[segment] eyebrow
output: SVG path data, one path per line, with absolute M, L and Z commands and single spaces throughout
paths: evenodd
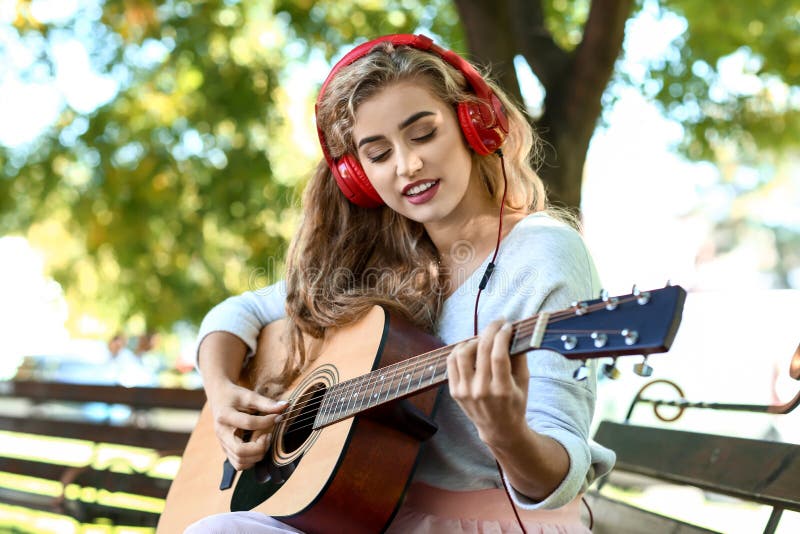
M 421 118 L 435 114 L 431 111 L 421 111 L 412 115 L 406 119 L 398 125 L 398 129 L 402 130 L 406 128 Z M 363 138 L 359 143 L 357 148 L 361 148 L 365 144 L 382 139 L 384 136 L 380 135 Z

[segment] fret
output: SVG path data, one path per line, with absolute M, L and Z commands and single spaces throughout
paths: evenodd
M 339 396 L 339 400 L 336 407 L 337 412 L 336 414 L 338 420 L 344 412 L 344 406 L 347 401 L 347 397 L 348 393 L 345 387 L 340 387 Z M 349 382 L 342 383 L 343 386 Z
M 436 375 L 438 368 L 439 364 L 442 360 L 442 355 L 437 355 L 434 359 L 432 364 L 428 368 L 432 370 L 428 385 L 433 385 L 435 382 Z M 444 355 L 446 359 L 446 354 L 449 354 L 449 351 Z
M 391 379 L 388 380 L 388 386 L 386 392 L 386 397 L 383 401 L 388 401 L 390 397 L 390 393 L 396 376 L 397 370 L 397 365 L 394 365 L 392 371 L 392 375 Z
M 515 330 L 513 341 L 509 350 L 510 355 L 515 355 L 532 349 L 530 345 L 533 341 L 533 332 L 530 334 L 525 334 L 519 338 L 517 337 L 519 328 L 515 327 L 514 332 Z M 542 335 L 546 328 L 546 324 L 542 331 Z
M 408 382 L 405 393 L 409 393 L 410 390 L 417 372 L 417 366 L 418 368 L 420 358 L 414 358 L 414 364 L 413 368 L 410 373 L 407 374 L 408 378 Z
M 515 324 L 513 325 L 512 326 L 512 336 L 510 346 L 510 352 L 511 352 L 518 342 L 517 337 L 519 333 L 519 327 Z
M 336 412 L 336 405 L 338 398 L 338 384 L 331 386 L 326 394 L 326 397 L 330 397 L 327 406 L 325 424 L 329 424 L 335 418 Z
M 443 364 L 442 375 L 444 376 L 438 381 L 441 382 L 447 379 L 447 357 L 451 351 L 448 351 L 443 357 L 439 357 L 436 362 L 436 369 L 438 369 L 440 363 Z M 434 379 L 432 375 L 431 380 L 431 384 L 434 384 Z
M 329 406 L 328 391 L 323 394 L 321 403 L 313 424 L 313 426 L 316 430 L 321 424 L 326 424 L 328 421 L 328 410 Z
M 349 416 L 358 411 L 358 407 L 360 403 L 359 398 L 360 393 L 363 386 L 363 376 L 356 378 L 354 385 L 352 394 L 349 397 L 346 416 Z
M 378 394 L 374 392 L 378 384 L 377 372 L 373 371 L 374 372 L 369 373 L 370 378 L 368 382 L 372 385 L 370 393 L 367 399 L 366 406 L 369 407 L 371 402 L 377 398 Z M 375 379 L 373 382 L 373 378 Z
M 426 360 L 420 372 L 419 380 L 416 386 L 416 389 L 421 389 L 423 381 L 426 377 L 426 371 L 431 369 L 431 358 L 435 359 L 436 358 L 429 355 L 424 359 Z
M 401 388 L 404 375 L 404 370 L 401 365 L 398 365 L 395 370 L 393 380 L 392 379 L 393 386 L 397 380 L 396 389 L 392 395 L 392 399 L 398 398 L 400 389 Z M 400 376 L 398 378 L 398 372 Z
M 383 369 L 376 371 L 378 374 L 378 380 L 380 384 L 380 390 L 376 396 L 376 404 L 380 402 L 380 398 L 383 394 L 385 389 L 388 393 L 387 384 L 387 370 Z
M 401 366 L 401 368 L 402 374 L 400 378 L 400 382 L 398 383 L 398 387 L 396 392 L 395 397 L 401 397 L 400 390 L 403 384 L 403 381 L 408 380 L 410 380 L 410 376 L 408 372 L 408 370 L 406 366 Z

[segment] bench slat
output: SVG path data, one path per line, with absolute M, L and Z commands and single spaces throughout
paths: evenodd
M 100 402 L 126 404 L 136 408 L 169 408 L 195 410 L 200 410 L 206 399 L 203 389 L 191 389 L 144 387 L 127 388 L 122 386 L 90 385 L 22 380 L 15 380 L 0 383 L 0 396 L 9 397 L 21 397 L 42 402 L 48 402 L 57 400 L 75 402 Z
M 768 505 L 782 507 L 789 510 L 800 511 L 800 445 L 765 441 L 625 424 L 604 421 L 600 424 L 594 439 L 599 443 L 617 452 L 617 464 L 615 469 L 644 475 L 678 484 L 688 484 L 703 489 Z
M 0 488 L 0 502 L 5 505 L 18 506 L 30 509 L 70 516 L 82 522 L 92 522 L 99 518 L 108 518 L 116 525 L 124 525 L 146 527 L 156 527 L 158 520 L 159 514 L 141 510 L 134 510 L 80 501 L 65 501 L 62 510 L 57 507 L 55 499 L 51 497 L 3 488 Z
M 0 415 L 0 430 L 66 438 L 78 439 L 148 448 L 159 450 L 175 451 L 178 455 L 186 446 L 190 433 L 148 428 L 139 428 L 128 426 L 113 426 L 92 423 L 30 417 L 19 417 Z
M 123 492 L 157 498 L 165 499 L 172 481 L 168 479 L 153 477 L 140 473 L 122 473 L 105 470 L 98 470 L 88 467 L 78 468 L 43 462 L 9 458 L 0 458 L 0 472 L 10 473 L 63 482 L 65 475 L 69 476 L 69 483 L 77 484 L 83 487 L 92 487 L 101 488 L 111 492 Z
M 690 534 L 720 534 L 719 532 L 660 515 L 604 496 L 595 492 L 588 492 L 584 496 L 592 510 L 594 521 L 592 534 L 640 534 L 644 532 L 651 533 Z

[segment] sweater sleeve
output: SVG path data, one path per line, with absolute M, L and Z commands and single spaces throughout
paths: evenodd
M 547 349 L 528 352 L 528 366 L 531 374 L 526 415 L 529 426 L 534 430 L 559 442 L 567 452 L 570 464 L 567 474 L 558 487 L 543 501 L 535 501 L 516 491 L 506 477 L 504 481 L 519 507 L 529 509 L 551 509 L 565 505 L 586 489 L 593 479 L 609 471 L 615 462 L 613 452 L 591 442 L 589 434 L 595 404 L 596 388 L 596 377 L 593 371 L 585 381 L 573 379 L 573 373 L 582 364 Z M 530 292 L 522 306 L 526 317 L 542 312 L 552 312 L 570 307 L 574 301 L 596 298 L 600 290 L 599 279 L 588 251 L 580 235 L 570 228 L 562 227 L 537 235 L 536 251 L 546 252 L 546 261 L 536 262 L 537 267 L 533 281 L 526 289 Z
M 248 347 L 247 359 L 255 353 L 257 337 L 262 328 L 271 322 L 285 317 L 286 286 L 284 280 L 265 288 L 253 291 L 249 291 L 237 296 L 231 297 L 218 304 L 207 313 L 201 324 L 197 339 L 197 349 L 207 335 L 218 330 L 230 333 L 240 338 Z M 195 351 L 195 365 L 197 365 L 198 350 Z

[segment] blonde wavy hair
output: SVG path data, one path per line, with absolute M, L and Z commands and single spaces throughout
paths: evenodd
M 324 159 L 319 164 L 304 193 L 304 217 L 288 251 L 286 280 L 288 291 L 286 308 L 292 331 L 292 344 L 297 359 L 288 363 L 284 377 L 295 377 L 308 364 L 303 335 L 321 339 L 328 327 L 342 326 L 358 320 L 377 303 L 407 318 L 424 330 L 433 331 L 444 297 L 446 280 L 438 265 L 438 252 L 421 224 L 401 216 L 388 207 L 365 209 L 350 203 L 339 189 Z M 398 82 L 411 80 L 424 85 L 433 95 L 454 106 L 460 102 L 476 100 L 463 74 L 435 54 L 404 46 L 380 43 L 363 57 L 341 70 L 329 84 L 318 105 L 317 119 L 333 159 L 347 153 L 358 154 L 352 134 L 357 110 L 361 104 L 383 89 Z M 509 120 L 509 134 L 502 148 L 508 180 L 506 203 L 508 208 L 529 212 L 541 211 L 547 208 L 545 189 L 533 166 L 538 156 L 540 142 L 523 114 L 496 84 L 486 80 L 506 107 Z M 479 156 L 473 152 L 473 161 L 488 192 L 500 206 L 503 178 L 499 158 L 495 155 Z

